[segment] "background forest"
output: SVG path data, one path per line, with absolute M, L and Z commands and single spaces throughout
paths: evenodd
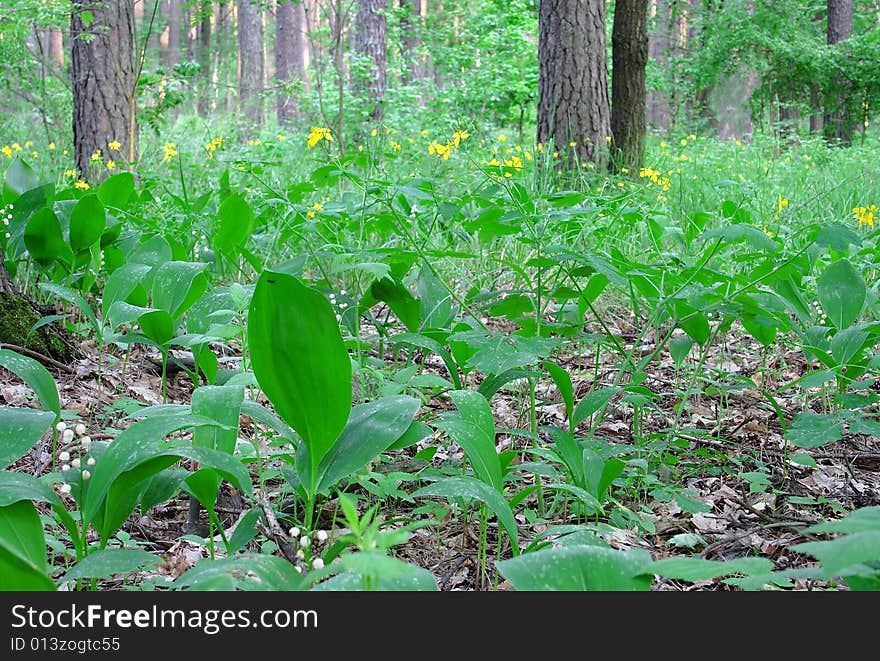
M 5 0 L 0 7 L 0 220 L 0 588 L 111 590 L 246 589 L 303 590 L 859 590 L 880 588 L 880 431 L 878 266 L 880 10 L 877 0 L 466 0 L 455 2 L 416 0 Z

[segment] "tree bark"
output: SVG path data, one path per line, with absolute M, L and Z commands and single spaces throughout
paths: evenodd
M 645 71 L 648 55 L 647 17 L 648 0 L 616 0 L 612 34 L 612 91 L 611 124 L 615 156 L 612 160 L 615 169 L 627 168 L 636 174 L 644 162 L 646 127 L 646 84 Z
M 238 7 L 239 65 L 239 106 L 250 123 L 248 131 L 263 124 L 262 83 L 264 74 L 262 20 L 259 0 L 239 0 Z
M 298 54 L 296 50 L 295 36 L 298 28 L 296 18 L 296 5 L 289 0 L 279 0 L 276 10 L 275 67 L 278 86 L 276 109 L 277 120 L 280 126 L 289 124 L 296 114 L 296 102 L 289 93 L 287 86 L 295 77 L 296 67 L 295 61 Z
M 51 29 L 48 34 L 48 41 L 49 61 L 56 71 L 63 71 L 65 63 L 63 40 L 63 34 L 61 30 L 57 29 Z
M 852 92 L 845 80 L 844 72 L 840 72 L 839 78 L 826 95 L 826 111 L 824 119 L 824 130 L 826 139 L 839 142 L 846 147 L 851 144 L 854 125 L 852 117 Z M 850 37 L 853 31 L 854 9 L 853 0 L 827 0 L 827 44 L 832 45 L 838 43 Z
M 182 17 L 183 13 L 181 0 L 166 0 L 164 9 L 168 20 L 167 27 L 167 43 L 165 48 L 162 52 L 162 61 L 167 67 L 172 68 L 180 61 L 181 31 Z
M 386 72 L 387 26 L 385 12 L 387 5 L 386 0 L 359 0 L 354 39 L 354 51 L 366 62 L 367 72 L 363 75 L 355 75 L 353 82 L 356 91 L 366 98 L 371 105 L 369 114 L 373 120 L 381 119 L 383 112 L 382 104 L 386 89 Z
M 212 17 L 213 13 L 212 4 L 209 0 L 203 0 L 200 5 L 198 29 L 197 60 L 200 66 L 201 90 L 200 88 L 197 104 L 197 112 L 202 117 L 207 117 L 210 112 L 212 76 L 211 63 L 211 47 Z
M 652 28 L 649 33 L 648 55 L 651 62 L 661 70 L 669 67 L 670 29 L 670 10 L 668 0 L 651 0 L 649 13 L 650 15 Z M 647 94 L 647 105 L 648 123 L 659 129 L 668 129 L 670 121 L 670 111 L 669 96 L 667 92 L 661 89 L 652 89 Z
M 304 89 L 308 90 L 310 86 L 310 74 L 309 69 L 311 62 L 311 49 L 308 37 L 309 31 L 308 21 L 310 20 L 311 6 L 311 0 L 302 0 L 294 6 L 294 27 L 293 34 L 295 55 L 294 66 L 295 73 L 303 82 Z
M 539 0 L 539 91 L 537 133 L 538 142 L 545 145 L 552 141 L 554 148 L 567 155 L 562 162 L 570 167 L 574 165 L 575 158 L 594 163 L 600 172 L 607 167 L 609 151 L 607 142 L 611 135 L 607 74 L 604 0 Z M 568 148 L 571 142 L 575 143 L 574 148 Z
M 134 13 L 133 0 L 119 0 L 115 2 L 104 2 L 100 0 L 80 0 L 71 15 L 73 114 L 73 129 L 76 167 L 82 175 L 93 182 L 102 180 L 108 173 L 106 160 L 133 162 L 137 160 L 136 85 L 134 42 Z M 83 11 L 91 12 L 93 19 L 88 28 L 80 19 Z M 100 150 L 101 161 L 93 162 L 91 156 Z M 119 143 L 119 149 L 112 149 L 108 146 L 115 141 Z
M 423 10 L 426 0 L 400 0 L 399 5 L 403 12 L 400 19 L 401 43 L 401 53 L 403 61 L 403 84 L 410 84 L 424 77 L 425 73 L 422 57 L 422 50 Z

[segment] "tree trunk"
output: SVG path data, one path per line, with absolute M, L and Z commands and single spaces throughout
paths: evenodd
M 304 89 L 308 90 L 310 86 L 310 74 L 309 69 L 311 62 L 311 52 L 309 40 L 309 24 L 311 9 L 311 0 L 304 0 L 294 5 L 294 27 L 293 34 L 295 55 L 294 66 L 294 72 L 303 82 Z
M 608 141 L 611 136 L 606 57 L 605 0 L 539 0 L 539 89 L 537 139 L 542 145 L 551 142 L 561 154 L 567 154 L 562 163 L 573 166 L 576 158 L 594 163 L 599 171 L 604 170 L 608 162 Z M 574 148 L 568 148 L 571 142 L 575 143 Z
M 296 49 L 295 36 L 298 29 L 296 18 L 296 6 L 289 0 L 279 0 L 276 11 L 275 66 L 278 85 L 276 112 L 279 125 L 289 124 L 296 114 L 296 103 L 289 91 L 287 84 L 294 79 L 297 69 L 295 62 L 298 55 Z
M 100 0 L 81 0 L 71 15 L 73 113 L 73 129 L 76 167 L 82 175 L 91 181 L 101 181 L 107 174 L 106 160 L 135 162 L 137 158 L 136 90 L 134 44 L 134 13 L 133 0 L 119 0 L 115 2 L 104 2 Z M 93 19 L 88 28 L 79 17 L 83 11 L 90 11 Z M 100 151 L 101 161 L 92 162 L 92 155 Z M 115 141 L 119 143 L 119 149 L 111 149 L 109 145 Z
M 61 30 L 57 29 L 49 30 L 48 41 L 49 60 L 53 68 L 57 71 L 63 71 L 65 64 L 63 40 L 63 34 Z
M 239 0 L 238 7 L 239 63 L 239 106 L 250 124 L 247 128 L 246 133 L 263 124 L 262 86 L 264 65 L 262 43 L 263 39 L 261 10 L 259 0 Z
M 425 73 L 422 57 L 423 8 L 426 0 L 400 0 L 399 5 L 403 12 L 400 20 L 401 42 L 401 53 L 403 61 L 403 84 L 410 84 L 424 77 Z
M 385 12 L 387 5 L 386 0 L 359 0 L 354 39 L 354 52 L 364 60 L 367 71 L 363 74 L 355 74 L 353 82 L 356 91 L 367 99 L 370 109 L 370 117 L 375 120 L 381 119 L 383 113 L 382 104 L 386 89 L 386 59 L 387 41 Z
M 208 0 L 203 0 L 199 8 L 198 43 L 196 47 L 197 59 L 201 69 L 200 73 L 201 83 L 197 104 L 197 112 L 202 117 L 207 117 L 210 112 L 211 104 L 211 88 L 212 82 L 211 59 L 212 3 Z
M 611 124 L 614 150 L 616 154 L 613 165 L 618 169 L 626 167 L 636 174 L 644 162 L 646 127 L 646 84 L 645 71 L 648 53 L 647 18 L 648 0 L 616 0 L 612 36 L 612 91 Z
M 182 0 L 167 0 L 165 3 L 165 14 L 168 20 L 167 29 L 167 42 L 166 47 L 162 52 L 162 61 L 168 68 L 172 68 L 179 62 L 180 58 L 182 11 Z
M 650 0 L 650 15 L 652 19 L 652 28 L 649 34 L 648 54 L 651 62 L 660 69 L 666 69 L 669 65 L 670 31 L 670 10 L 668 0 Z M 653 89 L 647 93 L 647 107 L 648 123 L 659 129 L 669 129 L 670 115 L 669 95 L 663 89 Z
M 851 145 L 854 123 L 852 117 L 852 101 L 853 93 L 846 81 L 845 72 L 841 71 L 832 89 L 826 93 L 826 111 L 824 119 L 824 130 L 826 139 L 837 141 L 846 146 Z M 827 0 L 827 44 L 832 45 L 851 37 L 853 31 L 854 9 L 852 0 Z

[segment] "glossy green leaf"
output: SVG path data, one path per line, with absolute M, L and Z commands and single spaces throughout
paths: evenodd
M 194 304 L 207 288 L 207 280 L 203 273 L 208 264 L 191 262 L 171 261 L 158 265 L 152 284 L 152 299 L 154 307 L 167 311 L 172 319 L 176 319 Z
M 307 486 L 312 496 L 317 482 L 317 468 L 344 428 L 350 415 L 352 394 L 351 363 L 331 306 L 324 296 L 306 286 L 295 277 L 283 273 L 265 272 L 259 278 L 252 300 L 248 320 L 248 340 L 253 370 L 261 387 L 280 415 L 303 439 L 309 451 L 313 484 Z
M 122 172 L 109 177 L 97 188 L 97 198 L 106 206 L 122 209 L 126 208 L 131 200 L 135 192 L 135 187 L 134 176 L 129 172 Z
M 646 552 L 639 549 L 624 551 L 592 545 L 574 545 L 558 548 L 550 548 L 501 561 L 496 564 L 502 575 L 519 591 L 648 591 L 651 585 L 651 556 Z
M 255 553 L 248 553 L 215 560 L 206 558 L 175 580 L 173 586 L 177 589 L 203 590 L 208 589 L 268 591 L 296 591 L 306 588 L 305 580 L 294 568 L 290 562 L 277 556 Z
M 572 427 L 576 427 L 582 422 L 596 413 L 601 409 L 620 391 L 620 387 L 607 387 L 593 391 L 584 397 L 578 404 L 572 418 Z
M 437 418 L 436 426 L 446 432 L 465 452 L 476 475 L 484 482 L 500 493 L 503 492 L 503 474 L 495 443 L 495 427 L 492 412 L 486 399 L 478 391 L 458 390 L 449 393 L 458 410 L 444 413 Z
M 840 259 L 827 267 L 817 283 L 817 290 L 820 303 L 829 320 L 838 329 L 848 328 L 859 316 L 864 305 L 867 292 L 865 281 L 859 273 L 847 259 Z
M 31 257 L 38 263 L 45 267 L 51 265 L 56 259 L 69 254 L 69 249 L 64 239 L 59 221 L 52 209 L 48 207 L 44 207 L 32 215 L 28 221 L 24 231 L 24 242 Z
M 6 468 L 20 458 L 37 443 L 56 420 L 56 413 L 24 408 L 0 407 L 0 468 Z
M 85 316 L 91 326 L 96 332 L 100 332 L 101 326 L 96 317 L 91 307 L 79 293 L 73 290 L 58 284 L 45 282 L 40 284 L 41 289 L 75 305 L 78 310 Z
M 69 236 L 70 244 L 74 251 L 80 251 L 89 248 L 99 240 L 106 226 L 106 212 L 97 195 L 89 194 L 80 199 L 71 212 L 69 224 Z
M 116 574 L 126 574 L 140 570 L 155 567 L 163 562 L 161 557 L 141 549 L 129 548 L 106 548 L 93 551 L 58 580 L 59 584 L 82 578 L 109 578 Z
M 545 361 L 541 364 L 548 372 L 558 389 L 565 406 L 566 412 L 566 416 L 571 423 L 574 408 L 574 391 L 572 382 L 568 372 L 558 365 L 549 361 Z
M 791 441 L 799 448 L 812 449 L 838 441 L 842 436 L 843 427 L 836 415 L 818 414 L 810 412 L 802 412 L 797 415 L 785 433 L 785 439 Z
M 250 206 L 244 198 L 238 193 L 232 193 L 224 199 L 218 210 L 219 226 L 212 239 L 216 249 L 230 256 L 237 256 L 240 247 L 244 245 L 251 233 L 254 215 Z
M 139 284 L 150 270 L 150 266 L 138 263 L 126 263 L 109 275 L 105 283 L 102 300 L 102 312 L 106 318 L 111 305 L 117 302 L 124 302 Z
M 692 582 L 709 580 L 734 574 L 754 575 L 769 573 L 773 567 L 773 562 L 765 558 L 743 557 L 721 562 L 707 560 L 695 557 L 670 557 L 653 562 L 648 569 L 651 573 L 668 578 Z
M 55 591 L 55 586 L 48 575 L 47 550 L 41 521 L 33 504 L 25 499 L 9 505 L 0 506 L 0 591 Z
M 61 409 L 57 387 L 53 378 L 43 365 L 31 358 L 6 349 L 0 349 L 0 366 L 12 372 L 22 379 L 32 389 L 39 399 L 44 409 L 52 412 L 59 416 Z

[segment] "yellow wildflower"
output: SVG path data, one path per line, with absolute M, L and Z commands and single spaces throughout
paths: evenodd
M 12 148 L 13 149 L 17 152 L 19 152 L 23 151 L 23 149 L 19 143 L 13 143 Z
M 371 132 L 371 136 L 374 137 L 376 137 L 378 132 L 376 131 L 378 130 L 374 129 Z
M 307 139 L 307 144 L 308 148 L 312 148 L 322 140 L 331 141 L 333 139 L 329 128 L 321 127 L 313 127 L 310 132 Z
M 316 216 L 316 212 L 324 209 L 324 207 L 321 203 L 317 202 L 307 211 L 307 215 L 309 218 L 313 218 Z
M 114 140 L 108 143 L 108 147 L 109 149 L 117 151 L 121 149 L 121 145 L 119 141 L 114 139 Z
M 13 154 L 12 149 L 8 146 L 2 146 L 4 147 L 0 148 L 0 152 L 8 158 L 11 158 Z
M 49 150 L 53 150 L 57 147 L 56 146 L 54 142 L 50 142 L 48 145 Z
M 108 170 L 113 170 L 116 166 L 116 165 L 115 161 L 111 159 L 107 161 L 106 166 Z
M 504 134 L 498 136 L 498 141 L 503 143 L 506 142 L 507 138 Z
M 164 157 L 163 158 L 163 162 L 168 162 L 179 154 L 176 148 L 176 143 L 170 142 L 166 142 L 163 146 Z
M 84 181 L 80 180 L 79 180 L 74 184 L 75 188 L 83 190 L 88 190 L 90 187 L 88 183 Z
M 878 207 L 874 204 L 866 207 L 865 206 L 853 207 L 853 212 L 855 220 L 857 220 L 859 227 L 868 226 L 873 230 L 877 217 Z
M 101 160 L 102 151 L 99 149 L 95 151 L 94 151 L 91 156 L 90 158 L 92 162 L 96 162 Z
M 76 170 L 72 169 L 66 169 L 64 172 L 64 176 L 73 178 L 77 177 L 77 173 Z
M 459 146 L 460 142 L 469 138 L 469 133 L 466 131 L 458 130 L 453 133 L 453 142 L 455 146 Z

